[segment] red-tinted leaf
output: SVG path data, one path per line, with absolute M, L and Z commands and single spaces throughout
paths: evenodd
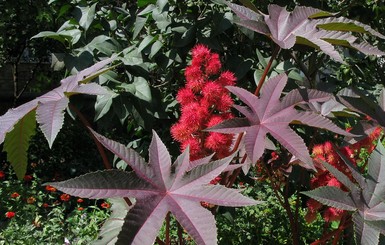
M 356 21 L 341 17 L 335 17 L 331 14 L 311 7 L 296 6 L 292 12 L 288 12 L 285 7 L 274 5 L 268 5 L 268 15 L 258 13 L 245 7 L 226 2 L 224 3 L 231 8 L 241 20 L 234 22 L 249 29 L 265 35 L 269 37 L 279 46 L 284 49 L 290 49 L 296 44 L 301 44 L 310 46 L 319 49 L 336 61 L 343 63 L 342 57 L 334 47 L 334 45 L 338 45 L 354 49 L 369 55 L 384 55 L 385 53 L 373 46 L 365 42 L 359 42 L 357 38 L 350 33 L 366 33 L 380 38 L 385 39 L 385 36 L 377 32 L 368 26 Z M 265 17 L 262 20 L 261 16 Z
M 217 240 L 216 235 L 215 219 L 211 213 L 201 206 L 200 201 L 206 201 L 217 205 L 234 206 L 246 206 L 260 203 L 242 195 L 237 191 L 220 186 L 212 186 L 208 185 L 211 180 L 217 176 L 227 167 L 233 156 L 212 162 L 208 162 L 211 158 L 206 158 L 189 171 L 190 164 L 188 151 L 177 158 L 176 162 L 172 166 L 170 156 L 166 148 L 155 132 L 150 145 L 150 164 L 146 163 L 133 151 L 116 142 L 107 139 L 93 132 L 97 139 L 105 146 L 132 167 L 136 174 L 117 170 L 112 170 L 92 173 L 62 182 L 49 184 L 72 195 L 77 195 L 90 198 L 123 197 L 127 196 L 136 198 L 136 204 L 127 214 L 121 231 L 117 237 L 116 244 L 153 244 L 158 231 L 162 224 L 167 212 L 171 212 L 198 244 L 216 244 Z
M 235 94 L 248 107 L 234 106 L 247 118 L 236 118 L 225 121 L 205 130 L 223 133 L 233 133 L 246 132 L 244 141 L 246 152 L 253 164 L 263 155 L 265 147 L 265 140 L 268 133 L 277 140 L 294 155 L 304 162 L 308 168 L 315 169 L 306 146 L 303 141 L 288 125 L 293 122 L 302 123 L 311 126 L 322 128 L 344 135 L 351 135 L 339 128 L 326 118 L 312 112 L 298 111 L 295 106 L 309 102 L 324 101 L 331 98 L 331 95 L 321 91 L 300 89 L 291 92 L 281 99 L 280 97 L 288 79 L 286 74 L 282 74 L 267 80 L 261 91 L 261 96 L 259 97 L 241 88 L 228 86 L 229 91 Z
M 355 236 L 358 244 L 367 244 L 374 245 L 378 244 L 380 232 L 385 234 L 385 205 L 384 200 L 385 190 L 385 150 L 380 141 L 369 158 L 367 175 L 364 177 L 355 167 L 350 164 L 349 159 L 342 154 L 339 154 L 350 170 L 352 175 L 358 184 L 354 184 L 347 176 L 333 167 L 325 163 L 325 167 L 341 182 L 351 191 L 349 192 L 344 192 L 336 187 L 326 186 L 328 187 L 321 187 L 311 191 L 304 192 L 304 194 L 326 205 L 345 210 L 355 211 L 352 216 L 355 228 Z

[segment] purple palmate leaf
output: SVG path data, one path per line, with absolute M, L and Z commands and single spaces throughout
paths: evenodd
M 91 84 L 84 84 L 84 82 L 89 80 L 106 71 L 109 68 L 101 70 L 103 67 L 112 62 L 114 58 L 109 58 L 97 63 L 75 75 L 69 76 L 61 81 L 61 86 L 29 102 L 9 111 L 0 117 L 0 144 L 4 141 L 7 133 L 11 131 L 16 123 L 28 113 L 33 110 L 37 109 L 36 117 L 42 131 L 51 147 L 56 137 L 62 126 L 64 118 L 63 112 L 67 107 L 69 101 L 68 97 L 73 94 L 82 94 L 101 95 L 111 93 L 101 86 L 95 83 Z
M 380 233 L 385 234 L 385 205 L 384 201 L 385 191 L 385 148 L 379 140 L 376 148 L 370 156 L 368 164 L 368 171 L 365 177 L 353 166 L 350 163 L 346 156 L 339 154 L 349 168 L 356 183 L 353 183 L 346 175 L 324 161 L 323 165 L 349 190 L 344 192 L 339 188 L 328 186 L 315 189 L 311 191 L 303 192 L 306 195 L 326 205 L 345 210 L 354 211 L 352 218 L 355 226 L 354 229 L 357 244 L 378 245 Z
M 267 81 L 262 89 L 260 98 L 244 89 L 236 87 L 227 87 L 229 91 L 236 95 L 247 107 L 234 106 L 247 118 L 236 118 L 227 120 L 206 130 L 215 132 L 226 133 L 235 133 L 246 132 L 244 141 L 247 155 L 254 164 L 262 155 L 265 148 L 265 140 L 268 133 L 282 144 L 288 150 L 294 155 L 304 162 L 306 167 L 314 169 L 314 167 L 306 146 L 303 141 L 289 126 L 290 123 L 300 123 L 319 128 L 324 128 L 333 132 L 344 135 L 350 135 L 350 134 L 336 126 L 328 119 L 320 115 L 310 111 L 299 111 L 294 107 L 300 104 L 317 101 L 325 101 L 331 98 L 330 94 L 324 92 L 313 90 L 293 90 L 280 100 L 281 93 L 287 82 L 287 74 L 281 74 Z
M 334 45 L 338 45 L 354 49 L 369 55 L 384 55 L 384 52 L 364 41 L 360 42 L 357 38 L 350 33 L 366 33 L 380 38 L 385 39 L 385 36 L 379 33 L 368 26 L 356 21 L 341 17 L 335 17 L 332 13 L 328 13 L 321 10 L 310 7 L 296 6 L 292 12 L 288 12 L 286 8 L 273 4 L 268 6 L 268 14 L 260 13 L 239 5 L 224 1 L 240 19 L 236 23 L 251 30 L 268 36 L 281 48 L 286 49 L 290 49 L 296 44 L 301 44 L 313 47 L 319 49 L 336 61 L 343 63 L 341 55 L 335 50 Z
M 167 213 L 171 212 L 182 226 L 193 238 L 197 244 L 217 244 L 215 220 L 211 212 L 201 206 L 201 202 L 206 202 L 218 205 L 229 206 L 246 206 L 261 203 L 241 195 L 238 191 L 218 185 L 209 185 L 210 181 L 217 176 L 227 167 L 233 156 L 220 160 L 209 162 L 211 158 L 204 158 L 189 171 L 191 163 L 190 163 L 188 149 L 178 157 L 174 164 L 171 164 L 171 158 L 164 144 L 154 132 L 150 148 L 149 164 L 143 162 L 136 152 L 127 148 L 120 144 L 93 132 L 97 139 L 107 148 L 125 161 L 135 172 L 126 172 L 119 170 L 113 170 L 101 171 L 84 175 L 70 180 L 49 184 L 69 194 L 87 198 L 126 197 L 132 197 L 136 199 L 136 205 L 127 213 L 121 231 L 117 236 L 116 244 L 132 244 L 139 245 L 153 244 L 160 228 Z

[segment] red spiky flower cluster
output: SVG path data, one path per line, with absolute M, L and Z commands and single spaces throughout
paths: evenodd
M 336 168 L 347 176 L 353 181 L 354 181 L 348 168 L 333 147 L 331 142 L 328 141 L 323 144 L 315 145 L 312 151 L 318 172 L 316 174 L 311 180 L 310 184 L 311 189 L 315 189 L 322 186 L 334 186 L 346 191 L 347 190 L 340 181 L 339 181 L 328 171 L 322 166 L 321 161 L 325 161 Z M 357 166 L 357 163 L 361 160 L 359 155 L 362 148 L 366 149 L 369 154 L 375 149 L 375 141 L 382 135 L 382 128 L 376 128 L 368 137 L 354 144 L 340 148 L 339 151 L 349 159 L 353 165 Z M 306 216 L 307 221 L 310 222 L 315 219 L 317 212 L 322 211 L 322 216 L 326 222 L 336 221 L 340 220 L 345 211 L 330 207 L 323 206 L 322 204 L 313 199 L 309 199 L 307 203 L 308 208 L 308 212 Z M 365 169 L 365 166 L 361 167 Z
M 191 161 L 211 154 L 216 153 L 215 157 L 219 159 L 228 155 L 230 146 L 234 137 L 230 134 L 224 134 L 212 132 L 204 132 L 201 130 L 215 125 L 225 120 L 234 117 L 230 111 L 233 101 L 225 86 L 234 85 L 236 80 L 235 76 L 232 72 L 226 71 L 221 72 L 222 67 L 218 54 L 211 52 L 205 45 L 196 45 L 192 50 L 192 58 L 191 65 L 185 69 L 186 86 L 179 90 L 176 98 L 181 106 L 181 115 L 179 121 L 171 127 L 171 133 L 173 138 L 181 144 L 182 152 L 189 144 L 190 148 L 190 153 Z

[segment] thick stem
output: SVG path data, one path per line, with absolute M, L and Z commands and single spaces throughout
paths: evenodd
M 183 229 L 181 225 L 180 226 L 179 222 L 177 222 L 178 233 L 178 237 L 179 243 L 180 245 L 184 244 L 183 239 Z
M 166 245 L 170 245 L 170 212 L 168 212 L 166 216 L 166 220 L 165 235 L 166 236 L 165 239 L 165 243 Z
M 91 125 L 81 112 L 73 105 L 71 104 L 69 104 L 70 109 L 74 111 L 78 116 L 81 121 L 87 129 L 90 135 L 94 141 L 96 145 L 100 155 L 102 158 L 105 169 L 112 169 L 112 166 L 109 161 L 106 154 L 104 149 L 100 142 L 97 139 L 92 133 L 90 130 L 92 127 Z
M 259 96 L 260 91 L 268 73 L 270 70 L 272 64 L 274 60 L 277 56 L 280 50 L 280 47 L 278 46 L 277 45 L 273 52 L 272 56 L 271 56 L 269 61 L 258 83 L 258 85 L 254 93 L 257 96 Z
M 77 115 L 86 128 L 89 133 L 91 137 L 94 141 L 96 145 L 103 162 L 105 169 L 112 169 L 112 166 L 109 161 L 105 151 L 102 145 L 92 133 L 90 129 L 93 127 L 91 125 L 85 117 L 74 105 L 70 104 L 69 105 L 70 109 L 74 111 Z M 127 204 L 127 205 L 131 206 L 133 205 L 131 201 L 126 197 L 124 197 L 124 199 Z
M 161 241 L 159 237 L 156 237 L 156 243 L 158 243 L 160 245 L 165 245 L 165 244 L 162 240 Z

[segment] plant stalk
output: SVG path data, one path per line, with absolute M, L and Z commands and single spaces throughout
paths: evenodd
M 166 216 L 166 221 L 165 234 L 166 238 L 165 239 L 165 243 L 166 245 L 170 245 L 170 212 L 168 212 Z
M 258 85 L 254 93 L 257 96 L 259 96 L 260 91 L 264 83 L 268 73 L 269 72 L 273 62 L 279 53 L 280 49 L 279 45 L 278 47 L 277 45 L 273 52 L 267 65 L 265 68 L 261 78 L 260 79 L 258 83 Z
M 105 169 L 112 169 L 112 166 L 109 161 L 105 151 L 102 145 L 101 144 L 92 133 L 91 130 L 92 126 L 91 125 L 85 117 L 74 105 L 70 104 L 69 105 L 70 109 L 74 111 L 77 115 L 83 124 L 87 129 L 87 130 L 94 141 L 97 147 L 99 153 L 102 159 Z M 130 201 L 128 197 L 125 197 L 123 198 L 129 207 L 133 205 L 131 201 Z

